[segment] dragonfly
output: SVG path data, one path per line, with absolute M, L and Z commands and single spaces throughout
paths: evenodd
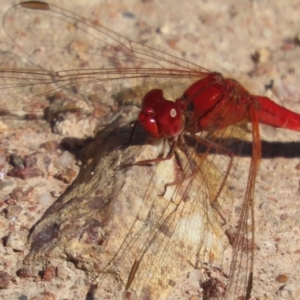
M 6 32 L 16 45 L 16 51 L 26 56 L 29 67 L 3 67 L 0 72 L 1 80 L 1 94 L 8 102 L 1 104 L 2 114 L 12 114 L 19 117 L 44 116 L 44 112 L 53 98 L 64 98 L 63 104 L 58 108 L 58 113 L 72 111 L 96 119 L 105 112 L 107 120 L 114 118 L 116 106 L 123 106 L 127 103 L 142 105 L 135 126 L 141 125 L 147 133 L 155 139 L 166 140 L 170 147 L 166 155 L 136 162 L 123 163 L 120 168 L 141 167 L 147 164 L 157 164 L 157 173 L 162 171 L 158 166 L 176 156 L 178 171 L 176 178 L 164 184 L 162 193 L 157 192 L 157 198 L 168 195 L 163 208 L 150 211 L 145 219 L 154 226 L 143 231 L 138 230 L 132 234 L 120 246 L 125 248 L 115 253 L 100 269 L 97 278 L 99 285 L 106 280 L 107 274 L 118 273 L 124 283 L 122 291 L 123 298 L 158 299 L 169 284 L 182 270 L 179 260 L 187 264 L 192 261 L 212 260 L 215 255 L 209 239 L 217 239 L 220 230 L 227 222 L 223 205 L 227 197 L 232 198 L 227 186 L 233 180 L 242 143 L 247 141 L 244 123 L 252 123 L 251 142 L 252 153 L 248 176 L 244 188 L 240 215 L 231 241 L 233 250 L 227 285 L 217 296 L 227 299 L 242 297 L 250 300 L 253 283 L 255 255 L 254 189 L 261 153 L 259 123 L 299 131 L 300 127 L 300 115 L 276 104 L 266 97 L 251 94 L 236 81 L 164 52 L 130 40 L 105 27 L 64 9 L 43 2 L 27 1 L 12 7 L 4 16 L 3 25 Z M 188 251 L 182 253 L 183 258 L 175 257 L 172 247 L 174 237 L 183 236 L 189 226 L 195 226 L 196 233 Z M 59 69 L 53 69 L 52 62 L 60 58 L 64 58 Z M 127 265 L 127 272 L 116 271 L 119 264 Z M 153 259 L 153 266 L 146 268 L 146 261 Z M 170 263 L 176 271 L 168 273 Z M 202 236 L 201 230 L 212 233 Z M 137 238 L 142 231 L 146 238 Z M 235 143 L 236 139 L 241 141 L 238 148 Z M 202 226 L 197 216 L 204 221 Z M 137 252 L 131 257 L 128 253 Z M 155 260 L 155 251 L 159 258 Z

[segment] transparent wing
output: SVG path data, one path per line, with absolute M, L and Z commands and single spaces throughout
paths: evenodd
M 3 19 L 3 27 L 12 40 L 17 43 L 21 50 L 25 52 L 33 63 L 45 69 L 67 70 L 71 66 L 81 69 L 99 69 L 101 77 L 101 69 L 110 68 L 118 69 L 122 68 L 122 61 L 127 68 L 127 63 L 131 64 L 134 69 L 145 67 L 157 68 L 163 70 L 170 70 L 170 66 L 174 68 L 174 72 L 186 71 L 191 73 L 206 72 L 208 71 L 194 64 L 167 54 L 163 52 L 129 40 L 118 34 L 85 18 L 73 13 L 55 6 L 40 2 L 31 1 L 22 3 L 11 8 L 5 15 Z M 61 62 L 61 55 L 66 55 L 65 59 Z
M 193 268 L 201 270 L 201 263 L 205 262 L 215 266 L 221 266 L 223 272 L 228 275 L 228 287 L 219 287 L 217 278 L 213 278 L 211 285 L 207 287 L 211 279 L 204 276 L 199 278 L 200 283 L 203 288 L 202 294 L 204 298 L 214 297 L 228 299 L 246 296 L 251 290 L 252 285 L 251 281 L 252 271 L 253 227 L 251 215 L 251 204 L 250 197 L 253 193 L 255 175 L 249 180 L 248 176 L 238 177 L 237 172 L 240 167 L 244 168 L 245 173 L 252 171 L 248 165 L 239 165 L 239 159 L 235 156 L 241 153 L 241 148 L 248 138 L 242 128 L 232 127 L 214 134 L 209 138 L 203 133 L 198 136 L 187 137 L 195 142 L 190 144 L 191 158 L 196 163 L 196 169 L 192 173 L 190 165 L 186 158 L 182 157 L 183 171 L 178 173 L 172 173 L 177 164 L 176 160 L 162 162 L 157 165 L 149 177 L 150 182 L 144 195 L 138 216 L 131 226 L 130 231 L 116 253 L 108 262 L 97 279 L 100 286 L 100 294 L 105 290 L 106 278 L 107 274 L 117 274 L 126 291 L 125 296 L 134 299 L 163 299 L 178 280 L 182 274 L 187 274 Z M 232 228 L 233 252 L 229 250 L 228 241 L 224 234 L 226 228 Z M 164 190 L 164 185 L 178 179 L 178 175 L 181 180 L 168 187 L 166 193 L 162 197 L 156 196 Z M 227 278 L 223 273 L 219 280 L 226 284 Z M 234 199 L 230 189 L 240 191 Z M 141 166 L 133 166 L 131 172 L 135 172 Z M 258 160 L 252 160 L 251 168 L 257 164 Z M 239 207 L 240 213 L 232 212 Z
M 191 172 L 188 161 L 184 166 L 182 182 L 168 187 L 165 195 L 161 197 L 157 196 L 164 190 L 164 185 L 178 178 L 170 171 L 176 167 L 176 160 L 159 163 L 154 170 L 148 187 L 142 202 L 142 208 L 130 231 L 116 255 L 103 271 L 98 280 L 101 283 L 105 274 L 110 274 L 117 269 L 128 295 L 136 299 L 159 299 L 164 297 L 175 284 L 180 276 L 188 273 L 192 266 L 197 267 L 200 261 L 216 263 L 222 255 L 222 233 L 217 212 L 212 207 L 211 201 L 217 194 L 229 163 L 227 157 L 219 157 L 220 164 L 216 167 L 213 162 L 218 159 L 214 154 L 211 158 L 206 152 L 199 156 L 192 152 L 192 158 L 197 164 L 197 172 L 190 177 Z M 225 189 L 217 197 L 221 207 L 226 198 L 225 194 L 229 191 Z M 136 172 L 135 168 L 141 168 L 137 166 L 132 168 L 132 172 Z
M 30 77 L 27 72 L 10 70 L 3 70 L 0 77 L 17 82 L 8 86 L 5 82 L 1 89 L 7 98 L 7 106 L 2 105 L 3 110 L 16 110 L 14 103 L 27 103 L 22 109 L 33 113 L 37 109 L 34 104 L 41 99 L 35 98 L 45 95 L 52 96 L 60 90 L 65 98 L 69 98 L 73 104 L 66 105 L 74 110 L 81 108 L 78 104 L 84 102 L 97 108 L 103 104 L 117 105 L 122 102 L 140 103 L 142 97 L 150 88 L 167 86 L 172 87 L 174 91 L 172 96 L 176 96 L 193 78 L 198 78 L 208 73 L 205 69 L 152 48 L 133 42 L 102 26 L 94 24 L 89 20 L 67 11 L 45 3 L 32 1 L 22 3 L 11 8 L 5 15 L 3 19 L 3 27 L 8 35 L 16 45 L 15 52 L 20 55 L 27 57 L 25 63 L 27 69 L 35 69 Z M 121 99 L 118 93 L 127 89 L 129 96 L 126 100 Z M 43 72 L 36 70 L 37 66 L 48 71 Z M 14 96 L 21 94 L 21 100 Z M 91 113 L 91 108 L 86 108 L 87 112 Z M 25 102 L 24 90 L 27 90 Z
M 252 143 L 251 148 L 252 155 L 249 168 L 247 179 L 244 186 L 246 186 L 236 231 L 234 234 L 233 243 L 233 251 L 232 260 L 230 268 L 230 276 L 227 289 L 227 297 L 238 295 L 245 297 L 245 299 L 250 299 L 253 285 L 254 268 L 255 236 L 254 196 L 255 184 L 257 173 L 258 173 L 259 163 L 261 156 L 261 144 L 259 132 L 259 123 L 257 114 L 255 110 L 256 102 L 255 97 L 251 97 L 252 104 L 249 110 L 252 127 L 252 135 L 251 139 Z

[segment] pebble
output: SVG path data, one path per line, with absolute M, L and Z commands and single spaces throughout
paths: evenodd
M 51 194 L 49 192 L 45 192 L 45 193 L 39 195 L 39 196 L 38 200 L 40 204 L 47 206 L 49 206 L 49 203 L 50 205 L 53 201 Z
M 44 150 L 50 151 L 59 149 L 59 145 L 58 141 L 54 140 L 53 141 L 49 141 L 42 144 L 41 143 L 41 148 L 46 149 Z
M 3 289 L 8 288 L 10 279 L 10 277 L 8 273 L 4 271 L 0 271 L 0 289 Z
M 276 277 L 276 281 L 279 283 L 284 283 L 288 282 L 289 278 L 288 276 L 284 274 L 281 274 Z
M 61 171 L 61 172 L 56 175 L 55 174 L 55 178 L 60 180 L 67 184 L 70 184 L 74 180 L 77 175 L 77 171 L 73 169 L 69 168 L 66 168 Z
M 27 232 L 25 235 L 25 232 L 19 232 L 13 231 L 9 233 L 9 234 L 6 241 L 6 247 L 9 247 L 13 249 L 14 250 L 21 251 L 25 249 L 27 238 Z
M 19 278 L 23 278 L 34 277 L 34 273 L 33 270 L 27 267 L 23 267 L 25 268 L 22 268 L 17 271 L 17 275 Z
M 20 178 L 26 180 L 27 180 L 34 177 L 38 177 L 43 175 L 43 173 L 39 168 L 30 166 L 30 167 L 23 168 L 21 167 L 16 167 L 9 171 L 7 174 L 12 177 Z
M 47 266 L 46 270 L 45 270 L 42 278 L 47 281 L 49 282 L 53 280 L 56 276 L 57 272 L 56 267 L 55 267 L 51 265 L 50 265 L 48 266 Z
M 271 57 L 271 51 L 269 49 L 265 48 L 260 48 L 253 54 L 252 58 L 255 63 L 265 63 L 269 61 Z
M 188 278 L 188 282 L 193 282 L 198 281 L 202 279 L 203 279 L 203 272 L 202 272 L 198 269 L 194 269 L 190 271 L 189 274 Z
M 19 202 L 22 201 L 26 201 L 30 200 L 31 196 L 32 196 L 33 188 L 31 187 L 26 190 L 24 188 L 18 187 L 11 192 L 11 197 L 15 200 Z
M 61 155 L 55 160 L 54 164 L 57 168 L 62 169 L 68 166 L 75 158 L 75 156 L 68 151 L 64 151 L 62 155 Z
M 64 266 L 58 266 L 57 269 L 57 277 L 63 280 L 68 280 L 66 279 L 70 278 L 70 276 L 71 270 L 68 268 Z
M 9 206 L 4 210 L 5 218 L 9 220 L 10 221 L 14 221 L 21 212 L 22 211 L 22 207 L 18 205 L 11 205 Z

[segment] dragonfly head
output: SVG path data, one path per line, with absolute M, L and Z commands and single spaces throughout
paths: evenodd
M 163 91 L 160 89 L 153 89 L 148 92 L 144 97 L 142 103 L 142 108 L 138 118 L 139 121 L 142 126 L 151 136 L 159 138 L 164 137 L 168 138 L 171 137 L 175 137 L 179 135 L 183 132 L 184 128 L 184 120 L 183 115 L 180 108 L 175 102 L 167 100 L 163 97 Z

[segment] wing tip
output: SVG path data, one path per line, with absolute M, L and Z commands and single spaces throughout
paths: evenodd
M 27 2 L 23 2 L 19 4 L 24 8 L 40 10 L 48 10 L 50 9 L 49 5 L 45 2 L 35 1 L 25 1 Z

